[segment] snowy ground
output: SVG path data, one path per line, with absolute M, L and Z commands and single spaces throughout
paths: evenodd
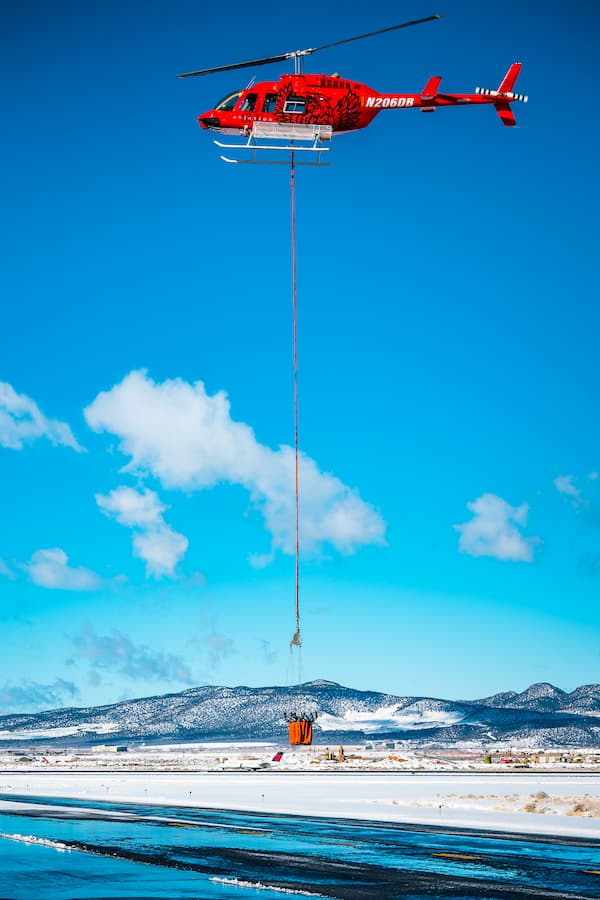
M 447 748 L 429 748 L 417 747 L 406 741 L 375 741 L 341 747 L 317 745 L 292 749 L 275 743 L 245 741 L 238 743 L 232 742 L 145 744 L 135 743 L 121 748 L 127 752 L 116 752 L 118 747 L 99 744 L 70 749 L 59 748 L 42 750 L 24 744 L 20 749 L 0 748 L 0 770 L 50 769 L 69 770 L 126 770 L 211 771 L 249 769 L 269 769 L 280 771 L 387 771 L 468 772 L 479 771 L 494 772 L 520 770 L 563 772 L 600 772 L 600 748 L 557 748 L 550 750 L 528 750 L 500 747 L 487 751 L 467 745 L 453 745 Z M 277 750 L 282 750 L 282 757 L 276 764 L 273 759 Z
M 471 774 L 447 773 L 433 774 L 332 772 L 306 773 L 241 771 L 235 772 L 114 772 L 52 771 L 47 768 L 42 771 L 0 773 L 0 794 L 132 802 L 292 814 L 357 818 L 452 827 L 476 828 L 536 834 L 583 836 L 600 839 L 600 776 L 589 774 Z M 14 801 L 0 801 L 0 812 L 14 807 Z

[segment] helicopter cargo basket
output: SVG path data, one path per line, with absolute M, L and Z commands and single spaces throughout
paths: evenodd
M 221 159 L 229 163 L 280 164 L 289 165 L 289 159 L 282 160 L 274 159 L 257 159 L 257 151 L 286 152 L 302 152 L 315 153 L 316 157 L 309 161 L 297 160 L 296 165 L 331 165 L 321 161 L 321 153 L 328 152 L 331 148 L 323 144 L 331 142 L 333 130 L 332 125 L 293 123 L 262 122 L 256 121 L 245 142 L 228 144 L 215 140 L 215 144 L 222 149 L 232 149 L 251 152 L 251 157 L 246 159 L 234 159 L 221 155 Z

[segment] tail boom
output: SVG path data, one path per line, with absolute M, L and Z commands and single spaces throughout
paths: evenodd
M 516 121 L 510 105 L 514 102 L 527 102 L 529 97 L 512 91 L 521 69 L 522 63 L 512 63 L 496 91 L 477 87 L 473 94 L 451 94 L 439 92 L 441 76 L 432 76 L 419 94 L 378 94 L 371 92 L 361 100 L 368 122 L 383 109 L 419 108 L 424 112 L 432 112 L 439 107 L 466 105 L 493 104 L 498 115 L 505 126 L 516 126 Z

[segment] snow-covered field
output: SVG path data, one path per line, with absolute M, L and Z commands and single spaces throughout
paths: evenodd
M 588 774 L 466 774 L 460 773 L 421 774 L 395 773 L 385 774 L 349 773 L 229 772 L 58 772 L 46 770 L 42 771 L 0 773 L 0 793 L 6 796 L 56 797 L 169 805 L 376 820 L 454 827 L 479 828 L 522 833 L 583 836 L 600 839 L 600 776 Z M 14 800 L 0 801 L 0 812 L 14 807 Z
M 600 748 L 517 749 L 506 745 L 491 745 L 486 752 L 464 741 L 445 748 L 424 748 L 407 741 L 390 741 L 372 740 L 361 744 L 346 744 L 342 749 L 334 742 L 328 747 L 322 744 L 293 748 L 266 741 L 169 743 L 154 744 L 106 745 L 98 744 L 70 749 L 19 749 L 0 748 L 0 770 L 48 769 L 71 770 L 134 770 L 209 771 L 248 769 L 268 769 L 283 771 L 402 771 L 434 772 L 443 771 L 477 771 L 496 772 L 517 769 L 536 771 L 600 773 Z M 276 763 L 273 757 L 279 749 L 281 758 Z
M 396 705 L 383 706 L 371 711 L 364 711 L 352 709 L 348 710 L 341 716 L 336 716 L 322 712 L 319 717 L 318 727 L 322 732 L 335 731 L 343 731 L 347 732 L 358 731 L 368 734 L 386 733 L 395 729 L 414 730 L 429 728 L 433 726 L 444 727 L 456 724 L 464 718 L 464 712 L 458 709 L 450 711 L 434 709 L 430 710 L 414 709 L 410 715 L 399 711 Z

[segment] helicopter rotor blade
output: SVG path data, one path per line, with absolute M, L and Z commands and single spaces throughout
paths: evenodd
M 374 36 L 391 31 L 416 25 L 441 18 L 441 15 L 438 14 L 427 17 L 409 21 L 352 37 L 325 44 L 315 48 L 308 52 L 314 52 L 338 46 L 350 42 Z
M 338 46 L 347 43 L 399 29 L 408 27 L 441 18 L 441 14 L 409 21 L 352 37 L 333 42 L 314 48 L 292 51 L 282 54 L 239 63 L 216 67 L 180 74 L 178 78 L 185 78 L 251 67 L 256 67 L 308 55 L 318 51 Z
M 245 62 L 210 68 L 181 74 L 176 77 L 180 78 L 185 78 L 249 67 L 255 67 L 281 61 L 284 61 L 297 55 L 293 52 L 275 56 L 257 59 Z

